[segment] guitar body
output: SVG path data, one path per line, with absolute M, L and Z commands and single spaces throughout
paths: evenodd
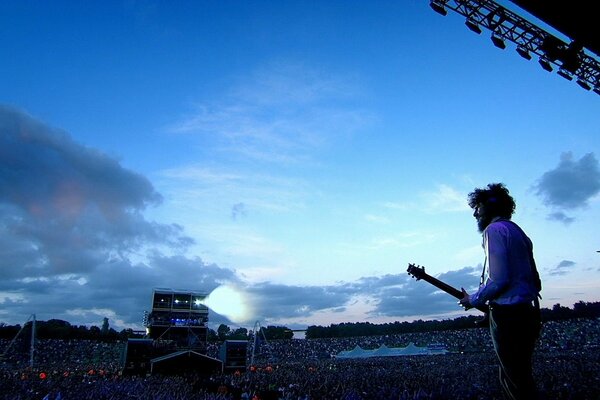
M 463 298 L 463 292 L 429 275 L 425 272 L 425 268 L 411 263 L 409 263 L 407 271 L 409 275 L 410 275 L 417 280 L 424 280 L 441 290 L 451 295 L 459 300 Z M 484 317 L 476 322 L 477 325 L 482 326 L 488 323 L 489 319 L 489 308 L 486 304 L 485 306 L 473 307 L 484 313 Z

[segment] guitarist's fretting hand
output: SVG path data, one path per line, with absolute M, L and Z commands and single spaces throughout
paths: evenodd
M 465 291 L 465 289 L 461 287 L 461 289 L 463 296 L 459 301 L 458 304 L 464 308 L 466 310 L 468 310 L 473 307 L 470 302 L 470 298 L 469 294 Z

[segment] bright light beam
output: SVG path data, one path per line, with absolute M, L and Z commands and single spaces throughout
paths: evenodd
M 217 313 L 226 317 L 234 323 L 240 323 L 247 322 L 251 319 L 253 311 L 250 296 L 241 290 L 227 285 L 223 285 L 218 287 L 214 290 L 204 299 L 203 303 L 208 307 Z

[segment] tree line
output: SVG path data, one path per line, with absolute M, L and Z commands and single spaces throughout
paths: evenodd
M 35 327 L 36 337 L 46 339 L 60 339 L 64 340 L 77 339 L 96 340 L 107 341 L 126 340 L 129 338 L 139 338 L 144 336 L 132 329 L 124 329 L 119 332 L 109 326 L 109 319 L 104 317 L 102 327 L 95 326 L 73 325 L 66 321 L 57 319 L 51 319 L 47 321 L 35 321 Z M 32 321 L 22 325 L 10 325 L 0 322 L 0 339 L 12 339 L 23 330 L 23 337 L 30 338 Z
M 373 324 L 369 322 L 361 322 L 332 324 L 326 327 L 322 326 L 309 326 L 306 330 L 306 339 L 383 335 L 436 331 L 466 329 L 478 327 L 476 323 L 481 317 L 475 316 L 462 316 L 453 319 L 443 320 L 435 320 Z M 144 334 L 130 329 L 125 329 L 118 332 L 109 326 L 109 318 L 104 318 L 102 327 L 79 325 L 72 325 L 66 321 L 55 319 L 44 321 L 36 321 L 36 337 L 46 339 L 81 339 L 107 341 L 126 340 L 130 338 L 142 338 Z M 542 320 L 546 321 L 579 318 L 600 318 L 600 302 L 587 302 L 579 301 L 571 308 L 555 304 L 551 309 L 542 308 Z M 216 330 L 208 328 L 207 337 L 208 342 L 216 342 L 226 340 L 251 340 L 254 334 L 251 330 L 241 327 L 233 329 L 225 324 L 220 324 Z M 258 333 L 259 338 L 269 340 L 290 339 L 294 336 L 292 330 L 285 326 L 269 326 L 261 327 Z M 0 322 L 0 339 L 12 339 L 23 329 L 25 337 L 29 337 L 31 329 L 26 329 L 31 326 L 32 322 L 27 322 L 24 326 L 18 325 L 10 325 Z
M 73 325 L 66 321 L 57 319 L 51 319 L 47 321 L 36 321 L 35 330 L 37 338 L 46 339 L 57 339 L 66 340 L 77 339 L 107 341 L 115 341 L 120 340 L 124 341 L 130 338 L 144 338 L 144 333 L 130 329 L 125 329 L 118 332 L 109 326 L 109 322 L 108 318 L 104 318 L 102 327 L 95 326 Z M 249 340 L 254 336 L 252 331 L 242 327 L 233 330 L 225 324 L 220 324 L 216 330 L 210 329 L 207 330 L 207 341 L 212 342 L 217 342 L 227 340 Z M 10 325 L 0 322 L 0 339 L 6 339 L 11 340 L 22 331 L 22 336 L 28 340 L 31 338 L 31 328 L 32 322 L 27 322 L 24 326 L 18 325 Z M 259 337 L 269 340 L 291 339 L 293 335 L 292 331 L 286 327 L 282 326 L 269 326 L 260 328 Z
M 327 327 L 319 326 L 309 326 L 306 331 L 306 339 L 321 338 L 333 338 L 397 334 L 423 332 L 466 329 L 480 327 L 477 323 L 483 316 L 462 316 L 453 319 L 443 320 L 426 320 L 428 321 L 419 320 L 408 322 L 398 322 L 379 324 L 373 324 L 368 322 L 364 322 L 333 324 Z M 555 304 L 552 309 L 541 308 L 542 321 L 561 320 L 579 318 L 596 318 L 600 317 L 600 302 L 587 302 L 579 301 L 571 308 Z

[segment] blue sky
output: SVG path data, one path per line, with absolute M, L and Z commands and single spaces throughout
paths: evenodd
M 486 32 L 478 36 L 467 29 L 460 15 L 440 16 L 431 10 L 428 1 L 253 1 L 158 1 L 44 2 L 11 0 L 0 3 L 0 276 L 0 322 L 21 324 L 34 312 L 38 319 L 60 318 L 77 324 L 99 324 L 107 316 L 114 328 L 141 328 L 142 312 L 148 310 L 153 286 L 210 292 L 222 284 L 237 289 L 252 306 L 245 317 L 234 321 L 212 312 L 211 323 L 305 326 L 354 321 L 379 322 L 464 316 L 453 298 L 407 276 L 407 263 L 423 264 L 429 273 L 457 287 L 475 287 L 483 259 L 480 236 L 466 202 L 468 192 L 492 182 L 505 182 L 518 203 L 514 218 L 531 236 L 544 286 L 542 306 L 599 300 L 600 260 L 597 222 L 600 216 L 599 97 L 520 57 L 510 43 L 504 51 L 493 46 Z M 508 1 L 502 4 L 526 17 Z

